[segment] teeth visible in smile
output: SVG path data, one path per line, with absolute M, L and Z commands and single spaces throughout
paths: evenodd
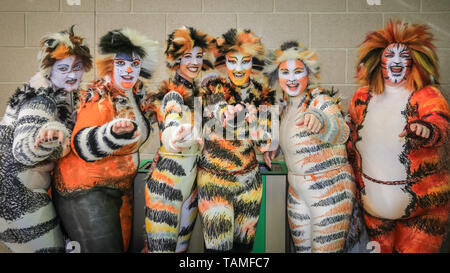
M 396 73 L 401 73 L 403 69 L 403 67 L 401 66 L 391 66 L 390 68 L 391 72 Z
M 131 81 L 131 79 L 132 81 L 134 77 L 129 75 L 125 75 L 127 76 L 121 76 L 123 79 Z
M 296 90 L 298 88 L 299 84 L 300 83 L 291 83 L 287 84 L 287 87 L 292 90 Z
M 198 71 L 200 69 L 197 67 L 187 67 L 187 68 L 190 72 L 194 72 L 194 73 Z
M 78 81 L 75 79 L 71 79 L 73 80 L 68 80 L 67 79 L 66 84 L 68 84 L 72 85 L 76 83 Z

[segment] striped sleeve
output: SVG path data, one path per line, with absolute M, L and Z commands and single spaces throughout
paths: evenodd
M 112 154 L 119 149 L 127 145 L 132 144 L 138 141 L 140 137 L 132 138 L 132 136 L 137 129 L 137 124 L 133 121 L 129 119 L 115 119 L 101 126 L 85 127 L 78 131 L 73 137 L 73 146 L 78 156 L 85 161 L 90 162 L 96 161 Z M 134 130 L 130 133 L 118 135 L 113 132 L 112 128 L 114 124 L 121 121 L 127 121 L 132 122 L 134 126 Z
M 258 111 L 258 116 L 257 120 L 259 129 L 256 144 L 257 149 L 262 153 L 270 151 L 274 151 L 278 148 L 279 142 L 279 110 L 278 106 L 275 106 L 275 91 L 264 87 L 261 97 L 262 97 L 261 102 L 257 109 Z M 250 107 L 250 113 L 252 110 Z
M 332 144 L 344 144 L 347 140 L 349 136 L 350 132 L 348 125 L 346 123 L 339 107 L 332 98 L 327 95 L 321 94 L 313 98 L 307 111 L 305 112 L 312 114 L 318 118 L 323 125 L 320 131 L 315 136 L 324 142 Z
M 423 148 L 441 146 L 446 140 L 449 127 L 450 117 L 450 112 L 449 107 L 445 99 L 437 88 L 429 86 L 421 90 L 414 95 L 412 99 L 417 102 L 420 120 L 427 124 L 430 131 L 430 136 L 423 144 Z
M 177 135 L 176 134 L 179 129 L 181 124 L 182 114 L 182 105 L 184 104 L 182 96 L 178 92 L 172 91 L 165 95 L 161 103 L 161 112 L 163 116 L 163 127 L 161 135 L 161 140 L 164 147 L 167 151 L 176 153 L 180 151 L 174 142 Z
M 56 106 L 53 100 L 48 97 L 41 95 L 42 96 L 37 96 L 23 103 L 18 114 L 18 118 L 17 125 L 14 132 L 13 149 L 13 155 L 17 161 L 25 165 L 30 166 L 34 165 L 50 157 L 55 153 L 59 153 L 61 149 L 60 144 L 56 141 L 44 144 L 42 143 L 36 148 L 34 144 L 36 140 L 42 131 L 47 129 L 60 130 L 64 132 L 66 137 L 70 136 L 69 130 L 61 123 L 55 120 Z

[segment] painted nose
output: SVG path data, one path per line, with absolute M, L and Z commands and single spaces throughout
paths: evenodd
M 132 71 L 131 67 L 127 67 L 126 71 L 127 73 L 131 73 Z

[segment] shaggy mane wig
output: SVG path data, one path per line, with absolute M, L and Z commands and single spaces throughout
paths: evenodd
M 368 34 L 364 41 L 359 48 L 359 55 L 357 63 L 357 80 L 362 85 L 369 85 L 373 93 L 380 94 L 384 92 L 384 82 L 382 74 L 381 62 L 382 54 L 385 48 L 393 43 L 400 43 L 404 44 L 410 49 L 413 60 L 411 70 L 406 80 L 406 88 L 413 91 L 418 90 L 432 83 L 438 84 L 439 77 L 438 66 L 438 59 L 435 46 L 432 44 L 433 38 L 427 25 L 410 24 L 397 21 L 390 20 L 385 28 Z
M 74 35 L 74 25 L 67 30 L 46 35 L 41 40 L 40 45 L 40 49 L 38 56 L 39 69 L 44 76 L 48 78 L 50 76 L 51 68 L 56 61 L 70 56 L 74 56 L 82 61 L 85 71 L 88 72 L 92 67 L 92 57 L 88 46 L 84 38 Z
M 263 71 L 264 66 L 264 62 L 265 48 L 261 41 L 261 38 L 255 35 L 251 30 L 247 29 L 242 31 L 232 28 L 216 40 L 217 52 L 217 56 L 215 66 L 218 69 L 222 69 L 226 66 L 225 55 L 229 52 L 239 52 L 239 53 L 252 56 L 252 74 L 258 73 Z
M 205 71 L 213 68 L 213 63 L 211 60 L 210 52 L 215 39 L 207 34 L 199 31 L 191 27 L 186 27 L 184 26 L 175 30 L 169 35 L 167 40 L 165 44 L 165 52 L 166 64 L 169 70 L 174 71 L 179 68 L 181 59 L 185 53 L 191 51 L 195 47 L 199 47 L 203 49 L 204 54 L 202 70 Z
M 290 59 L 297 59 L 303 62 L 308 72 L 308 89 L 314 85 L 317 85 L 320 78 L 320 66 L 318 61 L 318 57 L 316 53 L 304 47 L 300 42 L 296 41 L 287 41 L 281 45 L 279 49 L 269 51 L 266 57 L 265 61 L 266 65 L 265 69 L 264 74 L 268 77 L 270 86 L 278 85 L 278 72 L 280 64 Z
M 102 78 L 109 75 L 113 72 L 114 60 L 115 55 L 119 53 L 125 53 L 131 55 L 134 53 L 140 56 L 142 60 L 142 64 L 140 74 L 140 76 L 146 79 L 150 79 L 156 68 L 157 60 L 158 42 L 146 38 L 146 37 L 135 30 L 127 28 L 117 30 L 113 30 L 101 37 L 99 45 L 100 51 L 103 56 L 96 61 L 99 76 Z

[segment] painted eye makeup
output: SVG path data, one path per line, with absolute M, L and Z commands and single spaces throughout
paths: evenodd
M 115 62 L 116 65 L 120 66 L 124 66 L 125 65 L 125 61 L 121 59 L 116 59 Z
M 72 69 L 74 71 L 81 71 L 83 67 L 82 63 L 78 63 L 74 65 Z
M 132 66 L 135 67 L 139 67 L 141 63 L 139 60 L 135 60 L 134 62 L 133 60 Z
M 69 71 L 69 66 L 67 65 L 60 65 L 62 66 L 58 66 L 58 70 L 62 72 L 66 72 Z

